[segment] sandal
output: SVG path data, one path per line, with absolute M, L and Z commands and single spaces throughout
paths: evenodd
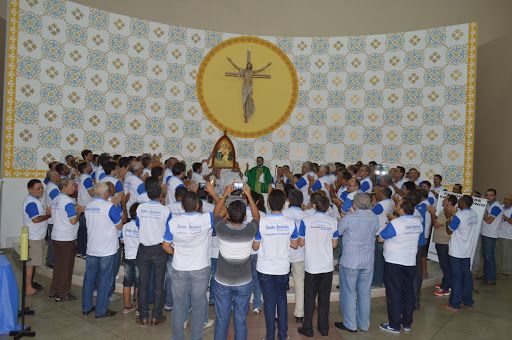
M 131 312 L 135 310 L 135 306 L 131 305 L 132 306 L 125 307 L 122 312 L 124 314 L 130 313 Z

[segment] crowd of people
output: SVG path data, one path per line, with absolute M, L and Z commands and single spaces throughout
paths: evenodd
M 317 332 L 328 337 L 330 298 L 335 267 L 339 271 L 341 320 L 333 325 L 348 332 L 369 331 L 372 287 L 385 287 L 388 319 L 379 325 L 380 330 L 394 334 L 411 331 L 414 310 L 419 309 L 422 280 L 428 276 L 426 259 L 431 237 L 435 246 L 443 276 L 432 292 L 437 296 L 450 296 L 442 308 L 453 313 L 473 305 L 472 245 L 480 226 L 476 213 L 471 208 L 476 191 L 470 195 L 443 195 L 442 212 L 436 213 L 440 191 L 447 190 L 440 175 L 434 175 L 431 182 L 423 178 L 416 168 L 391 167 L 388 174 L 376 173 L 376 162 L 346 165 L 339 163 L 320 165 L 305 161 L 299 174 L 294 174 L 288 166 L 277 167 L 274 176 L 259 156 L 253 169 L 209 169 L 207 160 L 192 164 L 191 168 L 173 156 L 162 162 L 161 155 L 123 156 L 105 154 L 97 155 L 85 149 L 80 157 L 67 156 L 64 163 L 52 162 L 45 180 L 32 179 L 27 183 L 28 194 L 23 206 L 24 224 L 29 227 L 30 261 L 27 267 L 27 295 L 43 289 L 34 279 L 35 268 L 45 265 L 54 269 L 49 295 L 58 303 L 77 299 L 71 292 L 71 281 L 76 256 L 85 259 L 82 295 L 82 314 L 102 318 L 117 315 L 109 307 L 120 265 L 124 266 L 123 294 L 125 314 L 133 313 L 139 326 L 155 326 L 166 321 L 166 311 L 172 314 L 172 339 L 185 339 L 184 329 L 190 325 L 192 339 L 202 339 L 205 328 L 215 325 L 215 339 L 227 339 L 229 321 L 233 314 L 235 339 L 247 339 L 246 319 L 252 299 L 252 312 L 264 314 L 267 340 L 288 338 L 288 291 L 290 275 L 294 281 L 295 304 L 293 314 L 300 326 L 298 332 L 307 337 L 314 337 L 313 314 L 316 306 L 318 317 Z M 490 188 L 485 194 L 488 204 L 481 225 L 481 245 L 483 261 L 482 284 L 495 285 L 497 272 L 510 275 L 512 268 L 512 195 L 506 196 L 503 205 L 496 200 L 496 190 Z M 208 304 L 215 306 L 215 321 L 208 316 Z M 457 184 L 448 190 L 462 194 L 462 187 Z

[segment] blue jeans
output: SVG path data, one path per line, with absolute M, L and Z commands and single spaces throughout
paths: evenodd
M 440 267 L 442 271 L 443 275 L 442 281 L 440 286 L 443 291 L 448 291 L 451 287 L 451 273 L 450 266 L 449 253 L 448 255 L 449 248 L 448 244 L 437 244 L 436 242 L 435 246 L 438 257 Z
M 139 274 L 135 263 L 135 259 L 125 259 L 124 262 L 124 272 L 123 287 L 131 287 L 138 288 Z
M 117 252 L 118 253 L 114 254 L 114 259 L 112 273 L 113 277 L 112 284 L 109 297 L 110 296 L 114 293 L 115 289 L 115 284 L 116 276 L 118 275 L 120 267 L 121 261 L 121 247 L 119 247 Z
M 239 286 L 226 286 L 216 282 L 215 307 L 217 318 L 215 326 L 214 337 L 215 340 L 223 340 L 228 338 L 228 331 L 232 310 L 234 315 L 234 340 L 243 340 L 247 339 L 247 330 L 246 319 L 249 307 L 251 294 L 252 283 L 250 282 L 247 284 Z
M 215 276 L 217 269 L 217 260 L 219 259 L 211 257 L 210 277 L 209 286 L 210 288 L 209 303 L 213 303 L 215 302 L 215 298 L 216 290 L 215 292 L 217 282 L 215 280 Z
M 449 304 L 452 308 L 459 309 L 462 302 L 465 306 L 471 307 L 473 305 L 472 293 L 473 289 L 473 280 L 470 268 L 470 258 L 458 258 L 449 256 L 451 272 L 451 278 L 452 282 L 451 286 L 452 290 L 449 299 Z
M 287 340 L 287 335 L 288 327 L 287 323 L 288 319 L 287 308 L 287 294 L 286 292 L 288 284 L 289 276 L 288 274 L 282 275 L 270 275 L 258 272 L 258 278 L 264 301 L 264 312 L 266 328 L 266 340 L 274 340 L 276 327 L 275 314 L 277 307 L 278 329 L 278 340 Z
M 185 336 L 183 327 L 184 323 L 188 318 L 189 309 L 187 306 L 191 298 L 191 306 L 192 310 L 191 315 L 191 340 L 198 340 L 203 338 L 204 334 L 204 315 L 207 310 L 207 303 L 206 296 L 208 285 L 210 271 L 210 267 L 206 267 L 202 269 L 191 271 L 180 271 L 173 268 L 172 273 L 173 278 L 172 291 L 174 302 L 174 306 L 172 314 L 172 340 L 184 340 Z
M 84 213 L 79 214 L 79 227 L 77 237 L 77 254 L 80 255 L 86 255 L 87 243 L 87 234 L 86 221 Z
M 484 262 L 484 279 L 488 281 L 495 282 L 496 280 L 496 259 L 495 255 L 496 251 L 496 243 L 497 239 L 495 238 L 487 237 L 482 235 L 482 246 Z
M 99 283 L 97 288 L 96 307 L 95 315 L 98 316 L 105 315 L 108 309 L 110 292 L 113 279 L 113 267 L 115 255 L 100 257 L 87 255 L 86 260 L 86 269 L 83 281 L 82 300 L 82 310 L 85 312 L 92 310 L 93 306 L 92 302 L 93 296 L 93 292 L 96 282 L 97 276 Z
M 165 303 L 165 307 L 170 308 L 174 307 L 173 306 L 172 284 L 172 267 L 173 255 L 167 255 L 166 275 L 165 284 L 165 297 L 166 295 Z
M 252 285 L 253 305 L 253 309 L 257 309 L 256 308 L 260 309 L 262 305 L 262 295 L 258 278 L 258 274 L 256 268 L 258 256 L 257 254 L 252 254 L 251 257 L 251 265 Z
M 189 295 L 188 300 L 188 302 L 184 310 L 186 317 L 187 315 L 186 320 L 188 320 L 188 315 L 191 309 L 192 302 L 190 301 L 192 300 L 191 295 Z M 205 325 L 208 321 L 208 307 L 204 309 L 204 313 L 203 322 Z M 208 305 L 208 301 L 206 296 L 205 295 L 205 300 L 207 305 Z
M 374 286 L 381 286 L 383 285 L 384 273 L 384 263 L 385 263 L 383 255 L 383 243 L 376 241 L 375 244 L 374 259 L 374 263 L 373 276 L 371 285 Z
M 370 322 L 371 286 L 373 272 L 373 268 L 363 269 L 352 269 L 340 266 L 340 279 L 341 301 L 342 311 L 344 319 L 343 322 L 346 327 L 352 330 L 359 330 L 368 331 Z
M 139 286 L 137 299 L 138 301 L 139 319 L 143 320 L 148 319 L 150 315 L 150 311 L 149 307 L 151 295 L 154 301 L 151 313 L 151 318 L 159 320 L 163 319 L 163 314 L 162 312 L 165 299 L 164 285 L 165 281 L 165 274 L 167 255 L 160 244 L 149 246 L 145 246 L 141 243 L 138 248 L 136 259 L 136 263 L 139 273 Z M 154 293 L 150 295 L 151 286 Z
M 54 264 L 54 246 L 51 237 L 52 230 L 53 228 L 53 224 L 48 224 L 47 234 L 46 238 L 47 242 L 47 251 L 46 262 L 46 266 L 53 266 Z

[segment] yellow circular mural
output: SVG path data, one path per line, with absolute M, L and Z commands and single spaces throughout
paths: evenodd
M 296 70 L 286 54 L 275 45 L 265 40 L 256 37 L 244 36 L 225 40 L 210 51 L 203 60 L 198 71 L 196 86 L 197 98 L 205 115 L 216 127 L 234 136 L 250 138 L 265 135 L 276 129 L 288 119 L 297 101 L 298 85 Z

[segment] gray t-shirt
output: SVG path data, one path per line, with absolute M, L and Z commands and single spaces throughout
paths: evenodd
M 228 286 L 238 286 L 250 283 L 252 281 L 251 270 L 251 260 L 250 256 L 252 247 L 252 243 L 258 230 L 258 223 L 255 219 L 250 222 L 237 227 L 223 221 L 216 221 L 216 233 L 219 243 L 220 250 L 217 265 L 217 269 L 215 279 L 218 283 Z

